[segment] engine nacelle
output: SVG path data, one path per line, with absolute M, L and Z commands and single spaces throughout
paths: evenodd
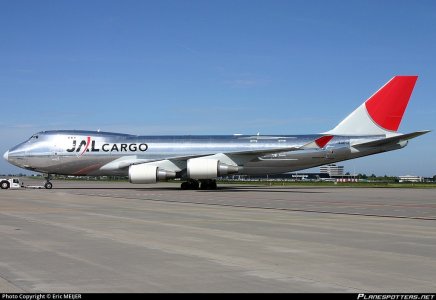
M 220 176 L 224 175 L 237 173 L 239 171 L 239 167 L 237 166 L 226 165 L 215 159 L 199 158 L 189 159 L 187 162 L 187 174 L 188 178 L 197 179 L 213 179 Z
M 176 177 L 176 172 L 163 170 L 156 166 L 145 164 L 140 164 L 138 165 L 131 165 L 129 168 L 129 179 L 130 183 L 136 184 L 140 184 L 155 183 L 160 180 L 164 180 Z

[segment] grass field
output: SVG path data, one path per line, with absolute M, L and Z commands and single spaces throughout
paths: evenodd
M 367 188 L 436 188 L 436 183 L 401 183 L 379 182 L 316 182 L 304 181 L 300 182 L 278 181 L 226 181 L 222 180 L 217 182 L 223 184 L 251 184 L 271 186 L 298 186 L 305 187 L 309 186 L 330 187 L 344 187 Z
M 343 187 L 366 188 L 436 188 L 436 183 L 402 183 L 381 181 L 365 182 L 335 182 L 313 181 L 285 181 L 261 180 L 243 181 L 218 179 L 217 184 L 225 184 L 252 185 L 275 186 L 284 186 L 307 187 L 336 187 L 338 188 Z M 112 182 L 128 182 L 127 178 L 111 178 L 109 177 L 104 179 L 96 178 L 77 177 L 75 178 L 53 178 L 55 179 L 69 181 L 89 181 Z M 24 177 L 24 179 L 41 180 L 45 180 L 41 177 Z M 180 183 L 180 180 L 171 180 L 168 182 Z

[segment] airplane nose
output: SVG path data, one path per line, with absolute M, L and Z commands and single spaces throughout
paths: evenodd
M 4 159 L 8 161 L 8 159 L 9 151 L 6 151 L 3 156 Z

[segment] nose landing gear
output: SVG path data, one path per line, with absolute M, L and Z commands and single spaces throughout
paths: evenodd
M 50 174 L 47 174 L 47 176 L 43 178 L 47 179 L 46 180 L 46 184 L 45 182 L 44 186 L 47 190 L 48 189 L 52 189 L 53 186 L 51 182 L 49 181 L 52 179 Z

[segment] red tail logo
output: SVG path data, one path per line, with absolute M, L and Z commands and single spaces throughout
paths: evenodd
M 385 85 L 365 102 L 366 108 L 373 121 L 385 130 L 397 131 L 400 125 L 404 113 L 417 80 L 418 76 L 396 76 Z

